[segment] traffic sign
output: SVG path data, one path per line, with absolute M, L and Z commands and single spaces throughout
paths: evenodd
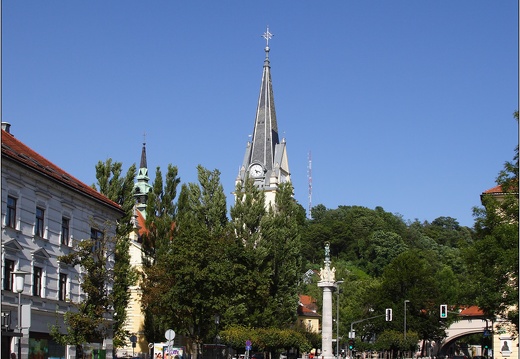
M 175 332 L 171 329 L 167 329 L 165 333 L 165 337 L 168 341 L 172 341 L 175 337 Z
M 136 343 L 137 341 L 137 337 L 135 335 L 131 335 L 130 338 L 131 343 Z

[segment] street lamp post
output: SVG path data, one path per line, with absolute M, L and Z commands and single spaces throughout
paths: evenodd
M 411 302 L 408 300 L 404 300 L 404 340 L 406 341 L 407 324 L 406 321 L 406 313 L 407 303 Z
M 11 272 L 14 276 L 15 282 L 15 290 L 18 294 L 18 309 L 17 328 L 20 335 L 18 338 L 18 359 L 21 359 L 21 337 L 23 336 L 22 331 L 22 324 L 21 319 L 22 313 L 21 298 L 21 294 L 24 289 L 24 283 L 25 275 L 30 274 L 24 271 L 19 270 Z
M 339 358 L 339 298 L 340 290 L 339 285 L 345 282 L 342 280 L 338 280 L 340 281 L 336 281 L 337 289 L 337 309 L 336 328 L 336 357 Z

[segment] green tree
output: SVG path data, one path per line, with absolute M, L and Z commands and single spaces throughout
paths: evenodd
M 258 244 L 258 248 L 267 252 L 267 256 L 261 266 L 269 281 L 268 295 L 261 318 L 263 327 L 270 326 L 282 328 L 295 322 L 298 303 L 298 287 L 302 272 L 301 244 L 300 240 L 299 225 L 305 218 L 305 214 L 301 206 L 299 206 L 293 198 L 293 188 L 290 182 L 279 185 L 274 207 L 269 208 L 267 216 L 262 219 L 261 228 L 261 239 Z
M 517 145 L 513 161 L 505 163 L 504 168 L 497 177 L 497 183 L 500 189 L 500 194 L 483 194 L 482 199 L 483 208 L 474 208 L 476 237 L 474 245 L 467 249 L 465 256 L 472 278 L 469 288 L 469 296 L 476 298 L 476 304 L 488 315 L 492 317 L 499 316 L 509 319 L 514 325 L 513 329 L 518 334 L 518 277 L 519 269 L 518 264 L 519 258 L 518 235 L 519 231 L 518 222 L 519 207 L 518 200 L 518 178 L 519 162 L 518 147 Z M 518 111 L 514 115 L 518 120 Z
M 457 220 L 451 217 L 443 217 L 439 217 L 432 221 L 431 224 L 426 222 L 423 227 L 423 233 L 427 236 L 435 240 L 438 244 L 453 247 L 460 247 L 472 241 L 472 233 L 470 229 L 459 224 Z
M 265 207 L 265 193 L 255 186 L 252 180 L 248 180 L 243 188 L 239 184 L 235 190 L 236 201 L 230 210 L 232 231 L 233 229 L 235 243 L 233 256 L 235 265 L 233 282 L 235 286 L 234 295 L 230 299 L 233 304 L 226 316 L 229 318 L 229 322 L 247 326 L 257 327 L 261 326 L 262 320 L 261 316 L 269 294 L 269 276 L 264 264 L 268 255 L 267 247 L 259 246 L 261 239 L 261 221 L 267 214 Z
M 168 270 L 168 266 L 171 262 L 171 256 L 173 249 L 172 245 L 177 209 L 175 201 L 177 193 L 177 187 L 180 182 L 177 167 L 170 164 L 168 168 L 164 183 L 161 168 L 157 167 L 152 189 L 148 196 L 146 211 L 146 230 L 143 235 L 142 254 L 143 270 L 141 281 L 142 294 L 141 306 L 144 313 L 144 330 L 146 339 L 150 342 L 161 342 L 164 332 L 170 325 L 164 311 L 164 304 L 169 299 L 164 297 L 173 283 L 171 274 Z
M 198 184 L 191 183 L 182 185 L 176 212 L 174 226 L 169 222 L 169 230 L 154 239 L 155 248 L 153 264 L 147 269 L 146 284 L 142 300 L 152 311 L 157 319 L 155 324 L 164 330 L 168 327 L 175 328 L 176 332 L 187 337 L 194 343 L 199 345 L 208 340 L 213 341 L 216 335 L 214 316 L 225 312 L 229 304 L 228 298 L 233 294 L 233 262 L 229 255 L 233 242 L 228 234 L 225 196 L 220 180 L 219 170 L 210 171 L 198 165 Z M 171 211 L 166 207 L 162 207 L 155 204 L 155 216 Z M 162 199 L 171 198 L 162 194 Z
M 406 340 L 405 341 L 403 333 L 395 330 L 388 330 L 383 332 L 378 336 L 374 346 L 376 350 L 383 351 L 387 351 L 391 352 L 390 358 L 398 357 L 400 352 L 415 352 L 419 338 L 416 332 L 408 332 Z
M 109 236 L 111 224 L 107 222 L 103 231 L 97 232 L 94 238 L 79 241 L 71 254 L 58 257 L 61 262 L 71 266 L 81 266 L 85 273 L 81 283 L 81 288 L 84 295 L 84 300 L 71 303 L 77 309 L 66 312 L 64 316 L 65 329 L 64 334 L 59 325 L 52 326 L 51 334 L 56 341 L 63 345 L 75 345 L 77 356 L 82 357 L 84 343 L 101 343 L 107 336 L 112 324 L 110 310 L 114 305 L 114 295 L 109 291 L 113 284 L 113 269 L 109 261 L 114 256 L 115 238 Z
M 130 298 L 129 288 L 137 282 L 137 273 L 131 268 L 129 250 L 130 245 L 129 234 L 133 229 L 132 218 L 135 201 L 133 195 L 133 189 L 136 173 L 136 168 L 135 164 L 131 165 L 124 177 L 122 177 L 122 163 L 118 162 L 112 162 L 112 159 L 108 159 L 104 162 L 99 161 L 96 167 L 97 188 L 94 184 L 94 188 L 111 200 L 119 204 L 124 212 L 123 217 L 117 222 L 116 233 L 116 239 L 114 255 L 114 278 L 113 285 L 114 307 L 114 315 L 117 319 L 114 323 L 114 347 L 123 346 L 129 334 L 124 329 L 127 318 L 127 309 Z
M 299 228 L 305 220 L 305 211 L 293 199 L 293 189 L 291 183 L 283 183 L 278 189 L 274 205 L 266 210 L 264 192 L 254 186 L 253 181 L 247 181 L 243 189 L 239 185 L 234 192 L 238 200 L 231 209 L 233 236 L 235 243 L 235 271 L 236 295 L 231 300 L 234 304 L 229 315 L 230 321 L 257 328 L 274 327 L 285 327 L 295 322 L 298 302 L 298 286 L 302 275 L 301 246 Z
M 377 230 L 396 234 L 402 238 L 406 238 L 407 228 L 401 217 L 384 211 L 382 207 L 376 207 L 374 210 L 359 206 L 340 206 L 336 209 L 327 209 L 323 206 L 313 207 L 313 219 L 308 221 L 302 230 L 302 245 L 305 250 L 305 259 L 312 263 L 319 263 L 322 259 L 319 255 L 326 242 L 330 242 L 331 257 L 348 260 L 355 262 L 359 260 L 364 249 L 364 244 L 368 243 L 370 235 Z
M 375 332 L 372 321 L 368 321 L 358 322 L 360 321 L 384 313 L 380 311 L 376 313 L 374 311 L 384 306 L 377 305 L 377 301 L 375 295 L 380 292 L 381 280 L 378 278 L 371 277 L 360 269 L 352 266 L 344 279 L 344 283 L 339 286 L 342 291 L 339 296 L 340 302 L 340 333 L 348 333 L 351 329 L 355 330 L 357 338 L 366 339 L 371 338 Z M 384 325 L 380 320 L 377 325 L 384 328 Z
M 439 320 L 439 305 L 447 301 L 449 293 L 446 288 L 459 286 L 456 278 L 448 274 L 444 265 L 440 262 L 435 253 L 430 251 L 425 252 L 410 250 L 401 254 L 385 268 L 382 278 L 381 292 L 375 296 L 379 298 L 380 312 L 385 308 L 394 308 L 395 317 L 404 317 L 404 300 L 410 300 L 406 307 L 407 313 L 407 327 L 411 330 L 417 332 L 421 340 L 435 340 L 444 337 L 444 332 L 447 322 Z M 391 322 L 398 328 L 402 324 Z M 441 284 L 441 280 L 452 280 Z
M 361 241 L 360 249 L 362 264 L 370 274 L 377 276 L 381 275 L 385 267 L 389 263 L 400 254 L 406 251 L 409 248 L 398 234 L 381 230 L 377 230 L 370 234 L 366 240 Z
M 258 329 L 236 325 L 232 325 L 221 332 L 223 342 L 235 349 L 243 349 L 246 340 L 250 340 L 252 344 L 253 350 L 266 352 L 270 353 L 272 358 L 284 350 L 287 351 L 290 347 L 307 353 L 312 347 L 311 340 L 316 340 L 306 332 L 296 329 L 264 328 Z

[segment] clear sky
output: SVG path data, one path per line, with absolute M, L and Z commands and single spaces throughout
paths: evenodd
M 159 165 L 165 173 L 168 164 L 177 165 L 182 182 L 196 182 L 196 165 L 219 170 L 230 206 L 234 184 L 253 126 L 263 67 L 266 26 L 274 36 L 269 43 L 272 78 L 280 137 L 286 137 L 291 174 L 297 200 L 306 210 L 309 205 L 309 152 L 312 157 L 312 204 L 335 208 L 340 205 L 380 206 L 389 212 L 401 214 L 405 220 L 431 221 L 440 216 L 455 217 L 462 225 L 473 226 L 472 207 L 480 204 L 479 194 L 495 185 L 495 178 L 505 162 L 512 160 L 518 140 L 518 125 L 512 114 L 518 107 L 518 4 L 517 0 L 363 1 L 336 0 L 322 1 L 252 1 L 99 0 L 79 1 L 3 0 L 2 5 L 2 121 L 12 123 L 11 131 L 18 139 L 88 185 L 95 183 L 95 163 L 111 158 L 124 164 L 125 171 L 133 162 L 138 164 L 145 132 L 150 174 Z

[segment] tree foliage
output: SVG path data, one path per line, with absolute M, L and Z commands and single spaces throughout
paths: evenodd
M 390 349 L 394 354 L 415 349 L 418 340 L 440 340 L 450 320 L 439 321 L 439 305 L 444 302 L 454 306 L 478 305 L 490 316 L 506 316 L 517 324 L 518 318 L 518 296 L 518 146 L 513 161 L 506 163 L 496 179 L 503 192 L 500 196 L 482 196 L 483 208 L 475 208 L 475 228 L 462 227 L 455 218 L 441 216 L 430 222 L 406 221 L 398 214 L 387 213 L 382 207 L 371 209 L 360 206 L 340 206 L 336 209 L 328 209 L 320 204 L 312 209 L 312 219 L 306 220 L 304 210 L 293 198 L 293 189 L 290 183 L 279 185 L 274 207 L 265 207 L 265 194 L 250 181 L 235 189 L 236 202 L 230 209 L 231 221 L 227 218 L 225 197 L 218 170 L 210 171 L 198 165 L 198 183 L 183 184 L 177 202 L 177 168 L 170 165 L 164 180 L 159 167 L 148 199 L 143 251 L 144 275 L 142 279 L 145 334 L 149 341 L 160 341 L 165 329 L 171 327 L 194 343 L 213 342 L 219 332 L 223 341 L 232 346 L 242 347 L 247 339 L 252 339 L 259 350 L 275 353 L 292 346 L 304 350 L 320 344 L 287 328 L 296 324 L 296 311 L 299 293 L 315 295 L 320 305 L 321 293 L 316 286 L 316 278 L 303 274 L 321 268 L 324 244 L 329 242 L 337 279 L 344 280 L 337 297 L 341 319 L 340 332 L 347 333 L 355 322 L 359 349 Z M 96 166 L 100 190 L 125 208 L 129 206 L 127 189 L 132 185 L 130 177 L 121 178 L 121 164 L 108 162 Z M 393 308 L 395 321 L 386 323 L 381 315 L 386 308 Z M 401 330 L 406 309 L 408 331 L 405 342 Z M 213 320 L 216 314 L 221 319 L 218 328 Z M 376 343 L 368 343 L 376 335 Z M 128 282 L 121 281 L 122 290 Z
M 223 342 L 235 349 L 239 349 L 243 348 L 246 341 L 250 339 L 254 351 L 270 352 L 272 359 L 278 354 L 291 348 L 297 349 L 303 352 L 308 352 L 312 347 L 312 343 L 305 331 L 294 329 L 284 329 L 271 327 L 258 329 L 236 325 L 231 325 L 225 330 L 221 332 Z
M 305 268 L 315 268 L 315 257 L 322 259 L 322 249 L 312 240 L 329 237 L 340 249 L 332 263 L 337 270 L 336 277 L 345 281 L 339 286 L 341 291 L 338 297 L 340 301 L 340 332 L 349 332 L 353 322 L 357 337 L 360 341 L 359 348 L 371 349 L 366 341 L 388 330 L 402 328 L 404 312 L 403 301 L 409 300 L 407 307 L 408 328 L 420 338 L 429 340 L 442 338 L 447 323 L 439 320 L 438 308 L 440 303 L 460 303 L 460 280 L 465 276 L 466 268 L 460 256 L 461 248 L 472 243 L 472 229 L 460 226 L 454 218 L 440 217 L 430 223 L 417 221 L 405 223 L 400 216 L 388 213 L 379 207 L 374 210 L 360 207 L 341 206 L 335 210 L 328 210 L 322 206 L 302 228 L 303 248 L 315 248 L 313 253 L 304 252 L 306 261 Z M 394 308 L 394 322 L 384 322 L 385 308 Z M 313 281 L 304 290 L 314 285 Z
M 236 243 L 235 270 L 236 287 L 234 298 L 229 298 L 234 304 L 229 316 L 233 322 L 258 328 L 269 327 L 283 328 L 294 323 L 298 301 L 298 286 L 301 276 L 302 266 L 299 228 L 305 217 L 304 211 L 293 199 L 293 189 L 290 183 L 283 183 L 278 189 L 274 206 L 266 209 L 264 192 L 255 187 L 252 181 L 247 181 L 243 189 L 239 185 L 234 192 L 238 200 L 231 209 L 233 236 Z
M 66 327 L 64 332 L 58 325 L 52 326 L 51 334 L 57 342 L 62 344 L 75 345 L 77 356 L 82 354 L 82 344 L 87 343 L 101 343 L 106 336 L 112 325 L 112 319 L 109 313 L 114 304 L 115 295 L 111 292 L 114 275 L 111 261 L 113 257 L 115 245 L 115 238 L 109 236 L 111 223 L 107 223 L 103 231 L 103 235 L 96 238 L 85 239 L 78 242 L 75 246 L 74 251 L 67 255 L 58 257 L 61 262 L 71 266 L 80 266 L 85 273 L 82 278 L 81 287 L 84 298 L 77 302 L 70 302 L 76 310 L 67 311 L 64 316 L 64 322 Z
M 509 319 L 515 326 L 516 333 L 518 333 L 518 300 L 519 296 L 518 287 L 519 258 L 518 235 L 519 231 L 518 222 L 519 209 L 518 200 L 518 180 L 519 158 L 517 145 L 513 161 L 504 163 L 504 168 L 497 177 L 497 183 L 501 192 L 497 194 L 483 194 L 482 199 L 483 208 L 474 208 L 476 236 L 474 245 L 466 249 L 465 257 L 472 276 L 469 287 L 468 296 L 476 299 L 476 304 L 486 312 L 490 317 L 498 316 Z M 518 112 L 514 116 L 518 118 Z
M 264 250 L 267 254 L 261 266 L 263 274 L 268 281 L 267 295 L 264 299 L 263 313 L 260 317 L 262 327 L 268 326 L 281 327 L 294 323 L 296 319 L 296 311 L 298 304 L 298 286 L 301 275 L 301 249 L 298 222 L 303 216 L 301 209 L 293 199 L 293 186 L 288 182 L 279 185 L 274 208 L 269 208 L 268 214 L 261 221 L 261 239 L 258 245 L 258 250 Z
M 133 229 L 132 216 L 134 203 L 133 188 L 136 172 L 135 164 L 128 169 L 127 173 L 123 176 L 122 163 L 108 159 L 104 162 L 99 161 L 96 167 L 97 186 L 92 184 L 92 187 L 108 198 L 121 206 L 122 216 L 115 224 L 115 236 L 110 238 L 108 229 L 114 224 L 105 223 L 102 238 L 91 238 L 80 241 L 75 247 L 75 251 L 67 256 L 60 257 L 61 261 L 70 265 L 79 265 L 85 273 L 81 284 L 82 290 L 86 297 L 84 301 L 75 304 L 77 310 L 65 313 L 65 322 L 67 326 L 67 335 L 60 334 L 59 327 L 53 326 L 53 335 L 62 343 L 73 344 L 77 346 L 78 356 L 81 352 L 81 345 L 88 342 L 97 342 L 105 338 L 109 325 L 113 333 L 113 342 L 116 347 L 124 344 L 128 334 L 124 329 L 127 318 L 127 309 L 130 297 L 128 288 L 136 283 L 137 274 L 130 265 L 129 248 L 129 233 Z M 113 263 L 109 262 L 107 258 L 113 258 Z M 118 319 L 112 321 L 112 316 Z
M 169 327 L 168 316 L 169 312 L 165 312 L 168 303 L 167 293 L 174 283 L 172 275 L 169 271 L 172 259 L 172 241 L 174 233 L 177 208 L 175 202 L 177 191 L 177 187 L 180 182 L 177 166 L 168 165 L 164 185 L 162 171 L 157 167 L 151 191 L 148 196 L 146 211 L 146 230 L 142 237 L 142 254 L 143 270 L 141 281 L 142 295 L 141 305 L 144 315 L 145 326 L 144 330 L 146 339 L 151 342 L 158 342 L 162 340 L 164 331 Z
M 122 177 L 122 163 L 118 162 L 113 162 L 112 159 L 107 159 L 104 163 L 99 161 L 96 167 L 97 190 L 111 200 L 119 204 L 123 211 L 123 217 L 117 221 L 114 257 L 113 285 L 114 307 L 114 316 L 118 319 L 114 323 L 114 346 L 117 347 L 124 344 L 129 335 L 124 329 L 125 324 L 127 320 L 127 309 L 130 298 L 130 294 L 129 290 L 130 286 L 135 285 L 137 280 L 137 274 L 130 264 L 129 246 L 130 247 L 129 235 L 133 228 L 132 218 L 135 201 L 133 195 L 133 189 L 136 173 L 136 168 L 135 164 L 131 165 L 124 177 Z
M 414 332 L 407 332 L 407 336 L 405 341 L 403 333 L 399 331 L 393 330 L 384 331 L 378 336 L 374 346 L 374 349 L 382 351 L 391 351 L 391 358 L 398 358 L 400 352 L 415 352 L 417 348 L 417 344 L 419 340 L 419 336 Z

